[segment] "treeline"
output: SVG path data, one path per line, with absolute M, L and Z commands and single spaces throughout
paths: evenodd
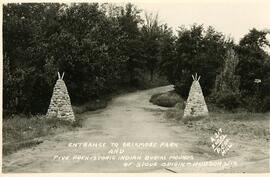
M 187 98 L 191 83 L 192 83 L 191 75 L 197 73 L 202 76 L 200 80 L 201 85 L 208 102 L 212 102 L 219 107 L 229 110 L 235 110 L 238 108 L 243 108 L 249 111 L 256 112 L 265 112 L 270 110 L 270 57 L 268 52 L 270 51 L 270 43 L 266 36 L 270 34 L 270 30 L 258 30 L 254 28 L 250 30 L 248 34 L 244 35 L 240 40 L 238 45 L 233 40 L 218 32 L 211 26 L 206 29 L 201 25 L 194 25 L 189 28 L 182 27 L 178 32 L 178 35 L 174 43 L 174 55 L 170 59 L 166 59 L 161 62 L 161 71 L 168 77 L 169 81 L 175 85 L 176 90 L 182 97 Z
M 176 36 L 170 27 L 165 24 L 159 24 L 157 16 L 146 14 L 133 5 L 118 6 L 111 4 L 86 3 L 72 4 L 42 3 L 24 4 L 8 4 L 3 7 L 3 47 L 4 59 L 3 64 L 4 76 L 3 89 L 4 93 L 3 108 L 8 113 L 45 113 L 48 107 L 54 84 L 57 78 L 57 72 L 65 72 L 65 80 L 73 103 L 80 104 L 113 92 L 128 85 L 136 86 L 142 78 L 143 73 L 151 73 L 149 78 L 151 82 L 155 73 L 166 76 L 171 83 L 175 84 L 176 89 L 183 97 L 187 96 L 190 85 L 192 81 L 191 74 L 197 73 L 202 76 L 200 81 L 206 96 L 219 106 L 229 109 L 244 107 L 252 111 L 265 111 L 270 109 L 269 84 L 270 69 L 269 56 L 263 47 L 269 46 L 266 36 L 270 32 L 253 29 L 236 44 L 212 27 L 205 28 L 201 25 L 193 25 L 189 28 L 180 27 Z M 229 79 L 233 77 L 238 79 Z

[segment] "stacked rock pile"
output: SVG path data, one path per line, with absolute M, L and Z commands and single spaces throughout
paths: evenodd
M 63 75 L 61 78 L 59 73 L 58 72 L 58 77 L 59 77 L 55 85 L 53 90 L 53 94 L 51 100 L 47 113 L 47 117 L 50 118 L 56 118 L 69 121 L 75 121 L 75 118 L 74 113 L 72 109 L 71 103 L 67 88 L 63 79 Z
M 193 81 L 189 94 L 184 112 L 183 118 L 185 118 L 190 117 L 188 118 L 197 117 L 203 117 L 208 116 L 208 110 L 203 94 L 199 81 L 200 77 L 198 79 L 196 73 L 195 78 L 193 75 Z

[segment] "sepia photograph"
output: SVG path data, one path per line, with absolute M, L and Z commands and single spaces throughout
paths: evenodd
M 2 33 L 2 131 L 2 173 L 7 174 L 38 173 L 185 173 L 266 174 L 270 172 L 270 1 L 265 0 L 227 0 L 213 1 L 209 0 L 179 1 L 94 1 L 70 2 L 63 1 L 47 2 L 5 1 L 1 3 Z

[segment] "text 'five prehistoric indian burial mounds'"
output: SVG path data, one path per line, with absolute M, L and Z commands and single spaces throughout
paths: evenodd
M 192 74 L 193 81 L 186 104 L 186 106 L 184 112 L 183 118 L 188 118 L 203 117 L 208 116 L 208 110 L 203 94 L 201 87 L 199 83 L 200 75 L 198 79 L 197 74 L 196 72 L 195 77 Z
M 67 88 L 63 79 L 64 75 L 64 72 L 61 78 L 60 75 L 60 73 L 58 71 L 58 79 L 54 87 L 52 96 L 51 100 L 47 113 L 47 117 L 50 118 L 56 118 L 69 121 L 75 121 L 75 118 L 74 113 L 72 109 L 71 103 Z

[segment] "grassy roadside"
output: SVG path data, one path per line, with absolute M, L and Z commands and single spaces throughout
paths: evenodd
M 232 151 L 231 149 L 225 157 L 233 157 L 237 156 L 245 158 L 248 162 L 251 159 L 260 159 L 269 158 L 270 119 L 270 113 L 252 113 L 240 111 L 234 113 L 223 110 L 213 107 L 213 105 L 209 105 L 209 116 L 198 120 L 188 121 L 183 120 L 182 118 L 184 110 L 183 103 L 179 102 L 173 107 L 167 110 L 164 114 L 164 118 L 187 127 L 189 131 L 195 133 L 199 138 L 197 142 L 193 146 L 192 152 L 196 154 L 207 156 L 211 159 L 215 159 L 222 158 L 222 156 L 214 152 L 212 148 L 212 144 L 210 139 L 221 127 L 223 134 L 227 135 L 234 145 L 233 146 Z
M 43 142 L 43 137 L 48 136 L 67 131 L 75 130 L 76 128 L 80 126 L 80 120 L 77 120 L 73 123 L 66 121 L 59 120 L 55 119 L 47 119 L 44 115 L 40 115 L 29 117 L 22 115 L 15 115 L 13 118 L 3 119 L 3 155 L 7 155 L 17 151 L 23 148 L 31 147 L 39 144 Z
M 190 121 L 184 123 L 190 128 L 192 128 L 197 131 L 210 133 L 212 134 L 220 128 L 227 134 L 232 136 L 236 136 L 239 138 L 243 139 L 247 138 L 248 139 L 261 140 L 269 143 L 270 133 L 270 129 L 269 125 L 270 121 L 270 113 L 260 113 L 238 112 L 234 113 L 223 111 L 217 110 L 211 111 L 209 116 L 196 121 Z M 183 114 L 183 107 L 178 104 L 172 108 L 167 111 L 164 116 L 168 119 L 174 120 L 181 121 Z
M 5 117 L 2 122 L 3 124 L 2 134 L 3 138 L 3 155 L 7 155 L 15 152 L 19 150 L 24 148 L 28 148 L 42 143 L 45 137 L 50 136 L 68 131 L 76 131 L 82 124 L 84 117 L 79 115 L 88 111 L 92 111 L 104 108 L 106 107 L 109 101 L 118 95 L 135 91 L 140 90 L 151 88 L 159 86 L 166 84 L 166 80 L 160 80 L 156 79 L 151 82 L 147 82 L 143 83 L 136 87 L 129 87 L 131 86 L 124 87 L 110 94 L 102 96 L 100 99 L 92 100 L 82 105 L 76 105 L 72 106 L 75 114 L 76 120 L 74 123 L 53 119 L 49 119 L 45 118 L 45 115 L 39 115 L 27 117 L 26 115 L 21 114 L 15 115 L 11 117 Z
M 244 111 L 231 112 L 218 108 L 211 104 L 208 105 L 209 112 L 209 116 L 198 120 L 188 121 L 182 120 L 184 109 L 184 99 L 176 99 L 172 93 L 177 94 L 173 92 L 168 92 L 166 93 L 162 93 L 162 102 L 170 103 L 168 107 L 172 107 L 165 112 L 164 117 L 167 119 L 178 121 L 186 124 L 189 128 L 193 128 L 199 131 L 209 132 L 212 133 L 216 131 L 220 128 L 224 130 L 226 134 L 234 136 L 235 135 L 242 138 L 250 138 L 258 140 L 258 139 L 266 141 L 269 141 L 270 135 L 270 129 L 269 125 L 270 121 L 270 113 L 252 113 Z M 156 99 L 156 95 L 153 95 L 149 101 L 155 104 L 159 104 L 160 100 Z M 172 106 L 171 102 L 175 104 L 175 106 Z M 160 94 L 157 94 L 158 97 Z
M 194 153 L 201 154 L 207 154 L 210 158 L 215 159 L 219 159 L 224 157 L 220 155 L 213 151 L 212 146 L 210 139 L 218 129 L 221 129 L 223 135 L 227 135 L 228 138 L 233 145 L 231 149 L 226 153 L 225 158 L 230 158 L 230 157 L 238 159 L 240 161 L 239 165 L 243 164 L 246 162 L 255 163 L 260 160 L 269 158 L 269 141 L 270 135 L 269 128 L 270 116 L 266 114 L 258 113 L 248 113 L 244 112 L 232 113 L 220 113 L 212 112 L 209 117 L 191 123 L 187 125 L 192 132 L 196 133 L 199 139 L 195 144 Z M 266 163 L 264 168 L 268 169 Z
M 82 126 L 83 118 L 84 117 L 79 115 L 87 111 L 92 111 L 100 109 L 105 108 L 110 100 L 115 96 L 121 93 L 129 92 L 134 90 L 134 88 L 130 88 L 126 90 L 120 90 L 115 93 L 105 96 L 98 100 L 93 100 L 86 103 L 82 105 L 72 106 L 75 114 L 76 121 L 73 123 L 66 121 L 54 119 L 48 119 L 43 115 L 27 116 L 22 114 L 14 115 L 11 117 L 7 117 L 3 119 L 3 127 L 2 131 L 3 135 L 3 155 L 7 155 L 15 152 L 21 149 L 25 148 L 29 148 L 42 143 L 44 138 L 50 136 L 68 131 L 76 131 Z

